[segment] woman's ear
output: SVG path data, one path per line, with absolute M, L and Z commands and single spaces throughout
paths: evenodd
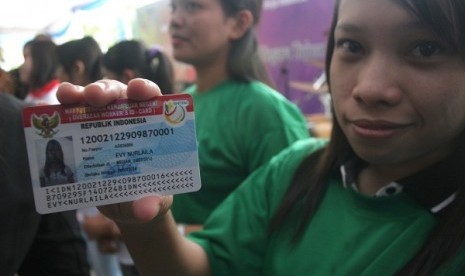
M 230 37 L 232 40 L 236 40 L 241 38 L 250 28 L 252 28 L 254 21 L 252 13 L 248 10 L 242 10 L 236 15 L 231 19 L 234 20 L 234 25 L 231 32 Z
M 69 77 L 70 77 L 70 81 L 78 85 L 83 85 L 87 84 L 88 80 L 88 78 L 85 74 L 85 67 L 84 63 L 80 60 L 76 60 L 73 65 L 70 72 Z
M 76 60 L 73 66 L 73 70 L 72 71 L 75 75 L 80 76 L 82 76 L 85 72 L 85 67 L 84 63 L 80 60 Z
M 137 77 L 134 70 L 130 69 L 125 69 L 122 74 L 122 79 L 121 81 L 126 84 L 131 80 Z

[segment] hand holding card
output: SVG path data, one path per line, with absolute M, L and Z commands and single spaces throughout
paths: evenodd
M 200 186 L 192 97 L 185 94 L 154 97 L 160 93 L 155 85 L 140 80 L 128 85 L 127 92 L 124 85 L 113 81 L 102 81 L 98 84 L 90 85 L 83 90 L 67 84 L 62 85 L 58 98 L 68 105 L 43 106 L 26 108 L 23 113 L 31 174 L 37 211 L 41 213 L 47 213 L 135 200 L 151 194 L 165 195 L 197 191 Z M 140 102 L 126 99 L 114 100 L 125 95 L 144 101 Z M 71 102 L 91 102 L 94 106 L 87 104 L 71 104 Z

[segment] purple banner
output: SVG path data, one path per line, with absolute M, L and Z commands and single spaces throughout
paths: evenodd
M 265 0 L 263 13 L 258 32 L 261 54 L 274 81 L 277 89 L 289 99 L 296 103 L 305 114 L 323 113 L 327 111 L 322 103 L 328 98 L 327 94 L 318 88 L 318 79 L 324 71 L 324 63 L 327 35 L 330 25 L 334 2 L 333 0 Z

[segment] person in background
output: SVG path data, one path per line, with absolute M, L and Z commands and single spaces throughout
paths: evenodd
M 71 82 L 78 85 L 86 85 L 101 79 L 102 77 L 102 57 L 103 55 L 99 44 L 93 37 L 87 36 L 80 39 L 72 40 L 57 46 L 57 55 L 58 61 L 57 76 L 61 82 Z
M 389 1 L 337 0 L 327 46 L 326 73 L 332 98 L 333 130 L 329 141 L 311 138 L 297 142 L 254 173 L 213 212 L 200 232 L 192 233 L 188 239 L 179 234 L 169 208 L 173 197 L 150 196 L 136 201 L 98 207 L 101 212 L 116 221 L 140 272 L 146 275 L 465 275 L 465 221 L 462 216 L 465 205 L 465 174 L 463 168 L 465 160 L 465 77 L 465 6 L 463 0 L 401 0 Z M 76 98 L 93 95 L 89 104 L 101 106 L 124 94 L 133 99 L 143 100 L 161 94 L 155 85 L 138 81 L 126 86 L 114 82 L 81 90 L 65 84 L 60 87 L 58 97 L 64 103 L 71 103 Z
M 176 60 L 192 65 L 195 69 L 197 78 L 196 83 L 185 91 L 192 95 L 194 101 L 201 181 L 202 185 L 200 192 L 180 195 L 175 198 L 172 211 L 181 231 L 186 233 L 200 228 L 212 211 L 253 172 L 268 161 L 276 154 L 294 142 L 309 136 L 305 118 L 297 106 L 271 87 L 272 82 L 258 52 L 256 28 L 260 20 L 262 0 L 201 0 L 189 1 L 171 0 L 172 11 L 169 30 L 172 43 L 173 55 Z
M 61 82 L 71 82 L 77 85 L 86 85 L 95 81 L 99 80 L 103 77 L 102 70 L 102 60 L 103 54 L 99 44 L 93 37 L 87 36 L 79 39 L 71 40 L 57 46 L 57 53 L 58 63 L 57 76 Z M 103 253 L 100 251 L 98 242 L 93 235 L 89 235 L 86 230 L 89 223 L 97 220 L 101 217 L 103 221 L 110 221 L 102 216 L 94 206 L 89 208 L 81 209 L 77 211 L 77 218 L 81 225 L 83 234 L 87 242 L 87 252 L 92 270 L 99 276 L 118 276 L 122 275 L 117 256 L 107 251 Z
M 59 103 L 56 97 L 56 90 L 60 81 L 56 77 L 56 73 L 58 62 L 56 52 L 56 45 L 52 40 L 40 39 L 34 39 L 27 42 L 24 47 L 24 62 L 19 69 L 20 80 L 28 87 L 28 92 L 24 100 L 28 105 L 47 104 L 57 104 Z
M 15 86 L 13 77 L 8 72 L 1 68 L 0 69 L 0 92 L 4 93 L 13 94 L 15 90 Z
M 13 94 L 14 94 L 16 98 L 23 100 L 25 99 L 28 93 L 28 89 L 26 85 L 21 80 L 20 73 L 20 67 L 16 67 L 18 68 L 14 68 L 9 71 L 8 72 L 13 81 L 14 86 L 14 90 Z
M 12 94 L 14 93 L 14 80 L 12 76 L 5 70 L 0 66 L 0 92 L 2 92 Z M 0 65 L 4 62 L 4 57 L 3 48 L 0 47 Z
M 109 79 L 114 79 L 126 83 L 135 78 L 142 78 L 150 80 L 156 83 L 164 94 L 172 94 L 174 91 L 174 84 L 175 84 L 173 63 L 168 55 L 162 51 L 161 47 L 155 46 L 147 49 L 143 42 L 136 40 L 125 40 L 117 43 L 108 49 L 103 58 L 104 76 Z
M 26 150 L 26 145 L 21 112 L 25 105 L 22 101 L 7 93 L 0 93 L 0 219 L 2 223 L 0 230 L 0 275 L 36 276 L 55 275 L 90 276 L 85 247 L 85 243 L 80 233 L 78 224 L 74 218 L 74 212 L 64 212 L 42 215 L 38 214 L 35 208 Z
M 24 100 L 28 94 L 29 90 L 27 84 L 22 81 L 21 78 L 20 73 L 20 69 L 22 65 L 19 66 L 15 68 L 14 68 L 9 71 L 8 72 L 10 76 L 13 80 L 14 86 L 14 92 L 13 94 L 19 99 Z M 35 36 L 34 36 L 32 40 L 48 41 L 52 41 L 52 39 L 48 34 L 40 33 Z M 22 50 L 25 51 L 25 47 L 29 44 L 25 43 Z

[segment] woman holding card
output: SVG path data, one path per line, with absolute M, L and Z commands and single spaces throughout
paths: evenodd
M 254 171 L 283 149 L 295 141 L 309 136 L 306 121 L 299 108 L 271 87 L 271 82 L 257 51 L 256 27 L 259 22 L 262 5 L 262 0 L 204 0 L 184 1 L 176 0 L 171 2 L 172 8 L 170 27 L 174 58 L 179 61 L 190 64 L 195 68 L 197 76 L 196 84 L 186 89 L 193 97 L 195 109 L 196 131 L 197 136 L 202 187 L 197 193 L 179 195 L 175 198 L 172 211 L 182 233 L 195 229 L 199 229 L 211 212 L 215 208 Z
M 463 0 L 393 0 L 386 1 L 338 0 L 328 40 L 326 71 L 333 102 L 333 128 L 330 143 L 312 138 L 298 142 L 253 174 L 212 213 L 201 232 L 193 233 L 188 240 L 178 234 L 170 211 L 171 197 L 149 197 L 129 203 L 100 207 L 102 211 L 117 222 L 140 271 L 146 275 L 440 275 L 465 275 L 465 221 L 462 214 L 465 207 L 464 141 L 465 137 L 465 28 L 465 4 Z M 63 104 L 86 97 L 92 105 L 104 105 L 123 95 L 140 100 L 161 94 L 154 85 L 138 80 L 126 86 L 112 82 L 89 86 L 82 90 L 66 84 L 59 89 Z

